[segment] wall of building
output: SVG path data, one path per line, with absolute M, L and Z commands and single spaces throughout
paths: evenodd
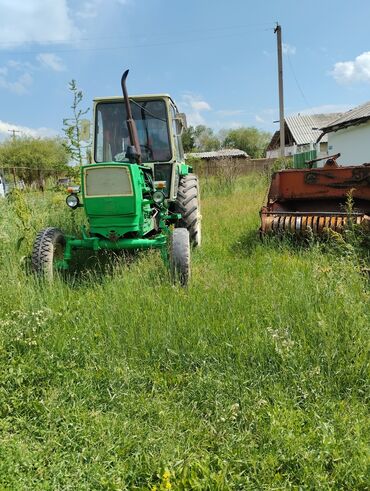
M 268 150 L 267 150 L 266 154 L 266 158 L 279 158 L 280 156 L 280 147 L 277 147 L 279 148 Z M 285 156 L 287 157 L 291 156 L 295 154 L 297 150 L 297 146 L 295 145 L 291 145 L 293 146 L 286 146 L 285 149 Z
M 341 153 L 341 157 L 337 160 L 340 165 L 359 165 L 370 162 L 370 121 L 363 124 L 342 129 L 328 134 L 328 151 L 330 155 L 338 153 Z
M 327 144 L 328 143 L 324 142 L 319 143 L 321 144 L 311 143 L 305 145 L 301 145 L 285 146 L 285 156 L 289 157 L 294 155 L 298 153 L 301 153 L 315 149 L 319 150 L 318 151 L 318 156 L 322 157 L 327 155 Z M 280 158 L 280 147 L 275 149 L 266 151 L 266 158 Z

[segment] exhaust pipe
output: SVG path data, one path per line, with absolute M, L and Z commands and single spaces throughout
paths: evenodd
M 126 157 L 128 157 L 131 163 L 142 164 L 142 158 L 140 145 L 136 126 L 135 122 L 132 116 L 132 113 L 126 85 L 126 81 L 129 71 L 130 70 L 126 70 L 123 74 L 121 80 L 121 84 L 126 110 L 126 121 L 128 129 L 129 137 L 131 146 L 127 148 Z

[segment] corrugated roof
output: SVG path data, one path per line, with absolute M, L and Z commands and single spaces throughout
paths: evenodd
M 326 114 L 312 114 L 314 115 L 300 114 L 292 115 L 285 118 L 286 123 L 292 135 L 294 140 L 297 145 L 304 145 L 312 142 L 316 142 L 322 132 L 321 128 L 339 117 L 343 113 L 328 113 Z M 324 136 L 323 141 L 327 141 Z
M 350 126 L 364 122 L 370 119 L 370 101 L 367 102 L 352 109 L 346 112 L 336 119 L 326 124 L 321 125 L 322 131 L 328 132 L 328 130 L 335 131 L 340 128 Z
M 201 152 L 189 153 L 185 156 L 187 157 L 202 158 L 206 159 L 215 158 L 240 157 L 245 158 L 249 158 L 249 155 L 245 152 L 241 150 L 237 149 L 222 149 L 222 150 L 206 152 Z

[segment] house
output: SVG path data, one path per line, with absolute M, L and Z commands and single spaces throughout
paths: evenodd
M 322 126 L 322 133 L 319 139 L 321 141 L 326 138 L 328 142 L 328 150 L 329 154 L 336 154 L 340 152 L 341 156 L 338 160 L 339 165 L 358 165 L 370 162 L 370 101 L 348 111 L 338 118 L 329 124 Z
M 324 135 L 319 144 L 315 144 L 322 133 L 321 128 L 328 125 L 334 120 L 340 117 L 343 113 L 328 113 L 326 114 L 315 114 L 311 115 L 303 114 L 298 114 L 285 117 L 285 156 L 291 156 L 312 150 L 317 150 L 318 157 L 327 155 L 327 137 Z M 280 131 L 276 131 L 273 136 L 266 150 L 266 158 L 280 157 Z

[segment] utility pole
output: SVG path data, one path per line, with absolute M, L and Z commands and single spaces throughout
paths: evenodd
M 8 132 L 12 133 L 12 138 L 14 142 L 16 135 L 16 133 L 20 133 L 22 131 L 18 130 L 13 129 L 9 130 L 8 131 Z
M 280 131 L 280 151 L 281 157 L 285 157 L 285 129 L 284 106 L 283 83 L 283 72 L 282 49 L 282 43 L 281 26 L 277 23 L 274 31 L 277 35 L 277 45 L 278 67 L 278 71 L 279 93 L 279 109 Z

